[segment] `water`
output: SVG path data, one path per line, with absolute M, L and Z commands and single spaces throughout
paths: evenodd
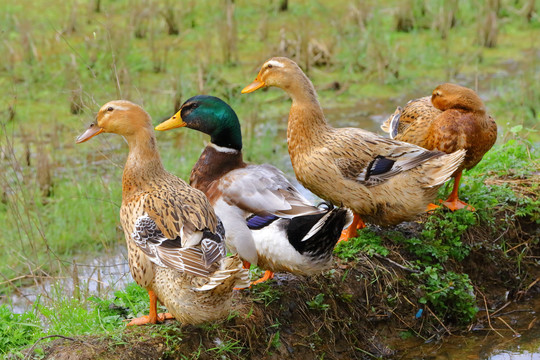
M 47 302 L 59 296 L 76 295 L 76 287 L 83 298 L 91 296 L 110 297 L 117 290 L 124 289 L 127 284 L 133 281 L 129 269 L 127 258 L 127 250 L 124 246 L 120 246 L 108 254 L 95 257 L 81 256 L 75 257 L 76 273 L 73 264 L 65 265 L 56 276 L 39 279 L 34 279 L 34 285 L 18 287 L 16 292 L 4 298 L 0 298 L 0 303 L 9 304 L 15 313 L 22 313 L 28 310 L 39 297 L 41 303 Z
M 483 325 L 478 325 L 471 331 L 463 335 L 454 335 L 446 336 L 440 341 L 424 342 L 418 339 L 402 340 L 395 339 L 392 344 L 392 348 L 400 350 L 400 355 L 395 359 L 406 360 L 418 360 L 422 359 L 437 360 L 461 359 L 496 360 L 540 360 L 540 322 L 538 318 L 540 314 L 540 298 L 536 297 L 520 303 L 511 303 L 502 310 L 491 316 L 491 328 L 485 316 L 485 310 L 481 310 L 478 315 L 482 320 Z

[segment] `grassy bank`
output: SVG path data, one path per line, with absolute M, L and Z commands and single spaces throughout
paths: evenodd
M 305 355 L 309 357 L 337 356 L 327 342 L 329 335 L 342 356 L 359 357 L 368 352 L 375 357 L 396 354 L 390 343 L 411 337 L 427 340 L 446 334 L 470 330 L 492 332 L 490 317 L 511 303 L 522 302 L 539 293 L 540 267 L 537 260 L 540 255 L 539 233 L 540 215 L 539 181 L 540 157 L 525 140 L 514 139 L 502 145 L 497 145 L 479 166 L 465 175 L 462 196 L 476 208 L 476 212 L 460 211 L 453 213 L 440 209 L 413 222 L 386 229 L 371 226 L 361 231 L 356 239 L 340 244 L 335 251 L 336 268 L 320 276 L 309 278 L 278 276 L 279 280 L 236 294 L 236 308 L 224 322 L 182 329 L 177 322 L 152 327 L 150 332 L 139 329 L 125 329 L 124 320 L 147 312 L 147 294 L 134 283 L 110 297 L 74 298 L 59 292 L 55 301 L 37 301 L 32 309 L 23 314 L 14 314 L 5 306 L 0 308 L 4 337 L 0 346 L 0 353 L 10 351 L 15 358 L 24 356 L 24 348 L 39 341 L 31 352 L 37 357 L 53 358 L 76 348 L 89 356 L 84 358 L 117 358 L 133 346 L 150 358 L 163 357 L 169 359 L 204 358 L 220 355 L 233 359 L 276 354 L 283 357 Z M 498 330 L 508 337 L 513 329 L 510 324 L 508 329 Z M 442 189 L 440 196 L 445 197 L 447 190 Z M 87 351 L 94 347 L 94 356 Z

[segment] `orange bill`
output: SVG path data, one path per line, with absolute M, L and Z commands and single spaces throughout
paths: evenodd
M 265 86 L 266 84 L 257 77 L 252 83 L 244 88 L 241 92 L 242 94 L 249 93 L 250 93 L 259 89 Z
M 183 127 L 187 125 L 182 119 L 179 110 L 174 116 L 155 127 L 155 130 L 162 131 L 170 130 L 171 129 L 176 128 Z
M 104 129 L 100 127 L 96 124 L 92 123 L 87 130 L 76 139 L 76 144 L 82 143 L 88 140 L 104 131 Z

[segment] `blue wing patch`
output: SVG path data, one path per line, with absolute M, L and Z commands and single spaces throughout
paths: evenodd
M 255 215 L 252 215 L 246 219 L 247 225 L 250 230 L 258 230 L 263 228 L 269 225 L 280 217 L 277 216 L 272 214 L 263 216 L 257 215 L 253 214 Z

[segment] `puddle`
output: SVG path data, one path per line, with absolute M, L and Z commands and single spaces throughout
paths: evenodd
M 57 276 L 35 279 L 34 285 L 18 287 L 16 291 L 0 299 L 0 304 L 8 304 L 16 314 L 28 311 L 39 296 L 41 303 L 51 300 L 56 296 L 60 295 L 64 296 L 68 294 L 75 295 L 77 287 L 81 297 L 85 298 L 93 295 L 101 297 L 110 297 L 117 290 L 124 289 L 127 284 L 133 281 L 129 269 L 127 257 L 127 249 L 123 246 L 118 246 L 110 255 L 106 255 L 99 258 L 83 257 L 75 257 L 76 272 L 72 264 L 66 264 Z
M 466 359 L 491 360 L 540 360 L 540 321 L 536 321 L 540 315 L 540 298 L 536 298 L 521 304 L 512 303 L 490 319 L 493 331 L 485 318 L 485 313 L 480 312 L 478 316 L 484 316 L 484 327 L 478 327 L 462 336 L 455 335 L 445 336 L 442 340 L 425 343 L 419 340 L 398 340 L 393 342 L 392 347 L 400 352 L 399 360 L 415 360 L 426 359 L 433 360 Z

